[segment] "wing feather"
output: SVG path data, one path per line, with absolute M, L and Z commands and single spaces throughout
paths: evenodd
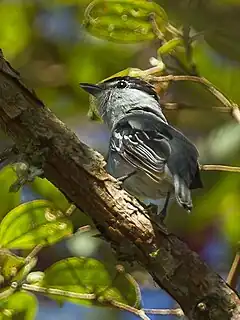
M 113 150 L 118 151 L 122 158 L 139 170 L 143 170 L 146 174 L 150 175 L 154 180 L 159 181 L 160 176 L 164 171 L 166 163 L 172 175 L 178 175 L 185 183 L 189 187 L 197 188 L 202 186 L 199 176 L 198 161 L 198 151 L 193 143 L 179 131 L 170 125 L 163 121 L 155 114 L 150 111 L 142 110 L 132 110 L 123 118 L 117 123 L 113 131 L 109 147 Z

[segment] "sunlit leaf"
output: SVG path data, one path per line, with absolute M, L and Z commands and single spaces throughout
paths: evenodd
M 14 277 L 19 269 L 24 265 L 25 261 L 25 259 L 21 257 L 17 256 L 12 253 L 5 250 L 1 250 L 0 253 L 0 262 L 1 274 L 4 278 L 5 280 L 9 280 L 9 279 Z
M 15 293 L 6 299 L 0 301 L 0 316 L 2 316 L 2 319 L 8 319 L 29 320 L 34 320 L 37 313 L 38 306 L 36 297 L 32 294 L 21 291 L 16 293 Z
M 41 195 L 44 199 L 48 200 L 54 204 L 56 208 L 58 208 L 63 211 L 65 212 L 68 208 L 70 205 L 66 198 L 60 190 L 56 187 L 48 180 L 45 178 L 44 179 L 36 177 L 33 182 L 29 184 L 32 189 L 38 194 Z
M 6 214 L 6 213 L 20 204 L 20 191 L 16 192 L 9 192 L 9 190 L 12 184 L 16 181 L 17 177 L 15 172 L 14 171 L 11 166 L 7 166 L 0 170 L 0 187 L 1 185 L 0 200 L 1 205 L 0 208 L 0 221 Z
M 0 225 L 0 247 L 12 249 L 31 249 L 37 245 L 48 245 L 56 242 L 68 235 L 72 233 L 72 224 L 68 219 L 64 217 L 61 211 L 57 210 L 51 202 L 43 200 L 35 200 L 21 205 L 9 212 L 5 217 Z
M 4 48 L 4 52 L 6 56 L 13 56 L 17 54 L 23 50 L 27 43 L 29 39 L 30 33 L 30 29 L 27 20 L 26 13 L 26 9 L 21 2 L 10 3 L 7 1 L 2 1 L 0 4 L 0 19 L 1 23 L 0 42 L 2 48 Z M 21 36 L 19 36 L 19 30 L 21 30 Z
M 62 298 L 51 296 L 59 301 L 70 301 L 82 304 L 99 304 L 99 301 L 106 301 L 113 300 L 134 306 L 140 306 L 140 293 L 137 285 L 130 275 L 127 275 L 123 272 L 114 271 L 114 272 L 108 270 L 101 262 L 91 258 L 82 258 L 70 258 L 59 261 L 46 270 L 45 271 L 45 276 L 43 280 L 40 284 L 44 287 L 49 288 L 54 288 L 67 291 L 84 294 L 95 294 L 96 299 L 92 300 L 84 299 L 78 299 L 66 296 Z
M 165 11 L 160 6 L 153 2 L 148 2 L 144 0 L 131 1 L 127 0 L 111 0 L 107 1 L 101 0 L 95 0 L 88 6 L 85 12 L 85 18 L 84 25 L 89 32 L 97 37 L 114 41 L 125 43 L 131 43 L 149 40 L 156 38 L 149 17 L 151 13 L 155 13 L 155 18 L 159 29 L 164 33 L 167 25 L 167 17 Z

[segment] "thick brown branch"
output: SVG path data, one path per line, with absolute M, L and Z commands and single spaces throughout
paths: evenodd
M 120 187 L 116 180 L 109 176 L 104 169 L 105 164 L 102 156 L 79 141 L 75 134 L 71 131 L 48 109 L 43 104 L 20 80 L 18 74 L 8 65 L 1 55 L 0 57 L 0 127 L 13 139 L 20 151 L 24 151 L 28 146 L 28 156 L 31 161 L 31 152 L 39 153 L 48 150 L 43 168 L 46 178 L 56 185 L 68 198 L 73 203 L 91 216 L 97 227 L 112 245 L 119 248 L 124 245 L 131 250 L 130 255 L 143 266 L 153 276 L 154 280 L 172 296 L 180 305 L 184 312 L 190 319 L 199 320 L 205 319 L 218 320 L 237 320 L 240 316 L 240 310 L 239 299 L 235 292 L 194 253 L 185 244 L 172 234 L 166 235 L 155 225 L 150 222 L 142 205 Z M 202 308 L 203 304 L 207 308 Z

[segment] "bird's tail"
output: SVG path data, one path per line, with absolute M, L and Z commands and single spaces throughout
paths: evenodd
M 174 180 L 175 196 L 177 201 L 179 205 L 189 212 L 191 212 L 192 208 L 192 203 L 191 194 L 189 189 L 183 179 L 182 179 L 177 175 L 174 176 Z

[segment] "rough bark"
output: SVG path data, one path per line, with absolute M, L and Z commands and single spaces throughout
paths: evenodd
M 34 155 L 41 154 L 45 155 L 44 170 L 45 177 L 49 180 L 65 194 L 70 201 L 90 215 L 97 227 L 114 248 L 124 246 L 131 247 L 131 256 L 137 261 L 150 273 L 159 286 L 165 289 L 180 305 L 189 319 L 197 320 L 208 319 L 215 320 L 240 319 L 240 301 L 237 295 L 224 281 L 220 276 L 215 273 L 193 252 L 173 234 L 166 234 L 148 219 L 146 210 L 141 206 L 139 202 L 122 189 L 116 181 L 105 172 L 103 156 L 79 141 L 75 134 L 68 129 L 36 96 L 33 91 L 27 88 L 22 82 L 18 74 L 4 59 L 0 51 L 0 126 L 13 140 L 20 151 L 29 150 L 25 155 L 29 161 L 34 162 Z

